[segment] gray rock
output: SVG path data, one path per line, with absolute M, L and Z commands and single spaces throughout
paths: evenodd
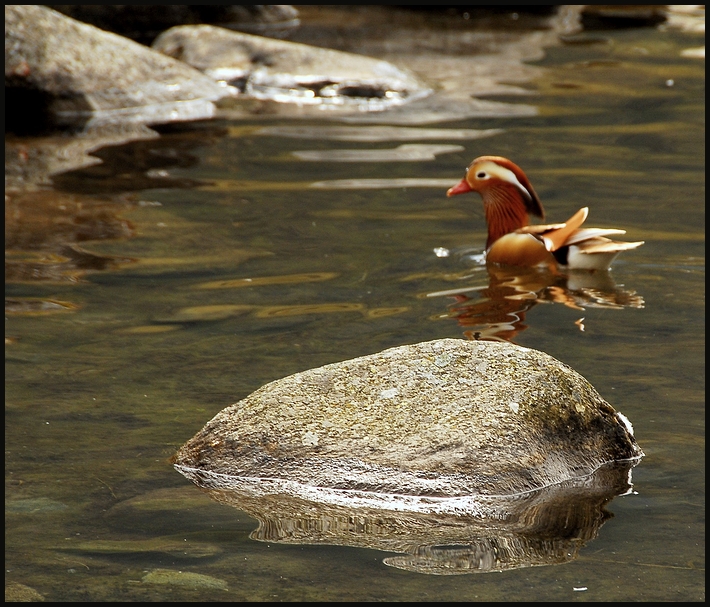
M 76 21 L 46 7 L 31 5 L 11 5 L 5 7 L 5 73 L 7 122 L 10 129 L 33 102 L 58 125 L 81 125 L 91 118 L 92 124 L 138 122 L 147 124 L 208 118 L 214 115 L 213 101 L 227 94 L 226 89 L 192 68 L 125 38 Z
M 152 45 L 154 49 L 180 60 L 204 72 L 213 78 L 236 84 L 248 97 L 306 104 L 326 104 L 335 105 L 368 103 L 367 109 L 379 110 L 429 95 L 432 90 L 411 73 L 388 62 L 360 55 L 241 33 L 207 25 L 174 27 L 160 35 Z
M 176 469 L 202 486 L 231 489 L 247 487 L 250 494 L 286 494 L 315 501 L 394 509 L 425 510 L 442 499 L 516 495 L 589 475 L 608 462 L 637 459 L 643 455 L 635 440 L 629 421 L 611 407 L 581 375 L 547 354 L 508 343 L 441 339 L 392 349 L 302 372 L 267 384 L 239 402 L 222 410 L 173 457 Z

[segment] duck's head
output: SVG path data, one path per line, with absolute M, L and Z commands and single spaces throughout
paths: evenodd
M 448 196 L 474 191 L 479 193 L 483 200 L 489 231 L 489 240 L 487 248 L 499 237 L 529 224 L 529 215 L 544 218 L 544 209 L 539 198 L 522 169 L 506 158 L 495 156 L 482 156 L 475 159 L 466 170 L 464 178 L 446 192 Z
M 447 197 L 472 191 L 480 193 L 485 203 L 489 201 L 494 202 L 498 199 L 508 199 L 509 204 L 513 205 L 522 203 L 528 213 L 544 219 L 544 210 L 541 202 L 530 182 L 521 168 L 511 161 L 505 158 L 496 156 L 482 156 L 475 159 L 466 170 L 465 175 L 460 183 L 450 188 L 447 192 Z

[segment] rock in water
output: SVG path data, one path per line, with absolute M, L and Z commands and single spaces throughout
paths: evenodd
M 643 457 L 629 421 L 614 410 L 580 374 L 547 354 L 508 343 L 443 339 L 388 349 L 382 352 L 309 370 L 269 383 L 219 413 L 174 455 L 175 468 L 201 486 L 232 489 L 256 495 L 285 494 L 316 501 L 394 509 L 427 510 L 427 504 L 473 497 L 512 496 L 589 475 L 606 463 Z
M 213 80 L 191 67 L 132 41 L 70 18 L 45 6 L 33 5 L 5 5 L 5 84 L 10 109 L 8 122 L 12 128 L 29 128 L 25 122 L 44 120 L 54 126 L 77 128 L 132 124 L 153 124 L 212 118 L 216 112 L 213 102 L 230 93 Z

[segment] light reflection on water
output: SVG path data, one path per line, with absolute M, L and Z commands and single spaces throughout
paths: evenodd
M 106 164 L 56 180 L 64 190 L 115 192 L 141 180 L 146 185 L 113 211 L 135 231 L 108 237 L 30 261 L 55 273 L 51 282 L 10 282 L 5 292 L 15 303 L 6 320 L 6 578 L 31 586 L 53 600 L 376 600 L 567 600 L 577 586 L 592 600 L 696 600 L 704 598 L 703 362 L 704 358 L 704 65 L 680 54 L 698 40 L 673 31 L 638 29 L 604 34 L 609 43 L 554 47 L 537 66 L 537 117 L 465 120 L 436 125 L 437 129 L 503 129 L 489 138 L 453 141 L 464 150 L 417 162 L 326 163 L 330 149 L 384 150 L 399 146 L 392 139 L 376 143 L 286 137 L 278 131 L 295 123 L 277 118 L 253 117 L 246 126 L 267 127 L 268 132 L 239 131 L 243 124 L 204 125 L 188 134 L 167 133 L 160 148 L 165 164 L 147 180 L 143 164 L 121 150 L 103 152 Z M 383 566 L 384 552 L 336 546 L 288 546 L 250 541 L 256 520 L 213 502 L 174 472 L 167 459 L 215 413 L 268 381 L 297 371 L 407 343 L 465 335 L 472 317 L 479 331 L 496 324 L 484 302 L 497 284 L 462 252 L 478 253 L 486 238 L 480 200 L 444 197 L 473 157 L 486 153 L 510 157 L 526 170 L 554 222 L 587 205 L 596 225 L 625 227 L 630 240 L 644 239 L 645 246 L 622 255 L 612 267 L 612 285 L 588 287 L 586 301 L 565 283 L 526 288 L 537 297 L 509 339 L 545 351 L 575 368 L 632 421 L 645 458 L 633 473 L 636 493 L 611 502 L 613 517 L 573 562 L 561 567 L 523 569 L 496 576 L 437 577 L 399 571 Z M 363 180 L 428 179 L 432 187 L 362 187 Z M 64 259 L 80 260 L 72 280 L 62 280 Z M 339 189 L 311 188 L 308 184 L 355 180 Z M 101 221 L 105 201 L 84 215 L 86 221 Z M 299 162 L 296 151 L 317 153 L 322 162 Z M 170 578 L 171 569 L 196 574 L 185 582 Z M 596 305 L 610 294 L 623 300 L 620 305 Z M 38 301 L 62 302 L 61 310 L 42 308 Z M 464 302 L 446 293 L 464 286 Z M 170 141 L 178 154 L 169 161 Z

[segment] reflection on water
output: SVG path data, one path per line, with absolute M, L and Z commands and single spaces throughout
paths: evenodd
M 454 301 L 447 312 L 438 318 L 454 318 L 464 330 L 464 334 L 468 339 L 514 341 L 517 335 L 529 326 L 525 324 L 527 312 L 540 303 L 552 303 L 561 304 L 575 310 L 583 311 L 588 308 L 604 308 L 615 309 L 644 307 L 644 301 L 641 295 L 616 285 L 609 271 L 580 271 L 558 272 L 545 267 L 498 267 L 489 265 L 486 269 L 489 281 L 487 286 L 469 286 L 428 293 L 426 297 L 451 297 Z M 574 323 L 584 332 L 584 316 Z
M 492 136 L 502 133 L 502 129 L 486 129 L 482 130 L 468 129 L 448 129 L 378 126 L 362 126 L 358 127 L 340 126 L 325 126 L 316 125 L 302 126 L 282 125 L 284 126 L 266 127 L 256 130 L 257 134 L 272 136 L 302 139 L 369 142 L 418 141 L 434 139 L 439 140 L 473 140 Z
M 130 258 L 96 254 L 85 249 L 79 243 L 83 242 L 130 238 L 133 234 L 134 227 L 131 222 L 118 216 L 117 211 L 126 211 L 132 206 L 85 196 L 40 190 L 21 193 L 6 193 L 5 220 L 5 280 L 9 282 L 77 282 L 84 279 L 88 273 L 119 268 L 134 261 Z
M 454 498 L 462 512 L 479 511 L 481 515 L 447 513 L 396 512 L 358 507 L 349 508 L 323 502 L 308 501 L 286 494 L 268 494 L 258 479 L 230 479 L 229 489 L 223 488 L 214 476 L 203 476 L 201 471 L 180 467 L 180 471 L 204 489 L 214 500 L 245 512 L 258 520 L 260 525 L 249 537 L 260 541 L 293 544 L 328 544 L 368 548 L 405 554 L 385 558 L 383 562 L 394 567 L 420 573 L 444 575 L 493 572 L 535 566 L 559 564 L 574 560 L 583 546 L 596 537 L 602 524 L 612 516 L 605 507 L 616 495 L 625 495 L 632 490 L 631 471 L 637 462 L 628 461 L 604 465 L 591 475 L 520 495 Z
M 293 151 L 292 155 L 300 160 L 320 162 L 410 162 L 430 160 L 435 160 L 438 155 L 464 151 L 464 147 L 457 145 L 402 144 L 396 148 L 387 150 L 370 150 L 336 149 L 324 151 Z

